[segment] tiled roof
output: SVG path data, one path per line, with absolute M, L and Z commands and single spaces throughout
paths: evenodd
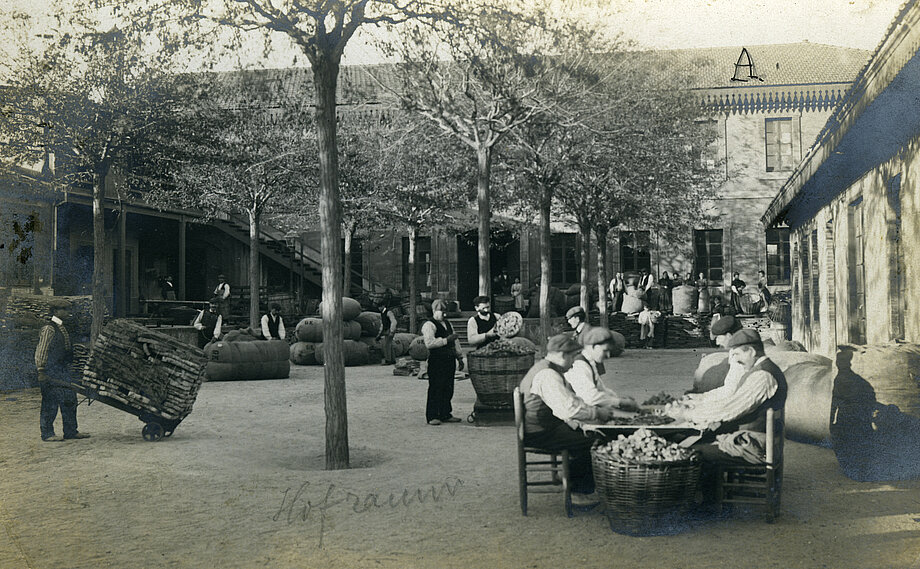
M 689 72 L 691 76 L 691 88 L 706 89 L 851 82 L 866 64 L 871 51 L 806 42 L 800 43 L 646 51 L 642 54 L 657 59 L 655 67 L 665 72 L 674 66 Z M 740 82 L 731 80 L 743 48 L 746 48 L 756 68 L 756 74 L 765 81 Z
M 737 82 L 731 81 L 742 47 L 723 47 L 631 52 L 631 56 L 650 60 L 640 62 L 660 71 L 663 77 L 673 75 L 675 67 L 687 73 L 691 79 L 690 87 L 696 89 L 719 89 L 845 83 L 851 82 L 868 60 L 870 51 L 804 42 L 791 44 L 748 46 L 748 51 L 756 67 L 756 72 L 764 81 Z M 210 74 L 222 84 L 237 86 L 220 95 L 224 100 L 238 106 L 273 107 L 283 101 L 300 100 L 312 105 L 313 79 L 310 68 L 289 68 L 285 69 L 262 69 Z M 395 77 L 389 69 L 390 63 L 366 66 L 342 66 L 338 84 L 338 100 L 340 105 L 372 103 L 388 98 L 385 89 L 381 88 L 371 76 L 388 83 L 390 88 L 397 88 Z

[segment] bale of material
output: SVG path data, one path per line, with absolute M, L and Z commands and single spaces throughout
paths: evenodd
M 788 438 L 804 442 L 826 444 L 830 441 L 831 396 L 834 379 L 832 361 L 825 357 L 805 352 L 780 352 L 768 348 L 767 355 L 780 369 L 786 378 L 788 390 L 785 412 L 786 432 Z M 729 369 L 728 356 L 727 352 L 717 352 L 703 357 L 695 372 L 694 391 L 699 392 L 709 391 L 721 386 Z
M 621 309 L 621 312 L 628 314 L 632 314 L 640 312 L 643 308 L 644 303 L 643 300 L 632 294 L 626 294 L 623 298 Z
M 674 314 L 690 314 L 697 312 L 698 295 L 698 291 L 695 287 L 687 285 L 682 285 L 672 290 L 672 307 Z
M 833 386 L 831 413 L 831 438 L 838 461 L 846 476 L 861 481 L 900 480 L 920 477 L 920 387 L 920 345 L 899 342 L 879 345 L 841 345 L 837 354 L 838 373 Z
M 244 329 L 242 330 L 233 330 L 227 333 L 221 340 L 225 342 L 252 341 L 257 340 L 250 334 L 248 329 Z
M 295 333 L 298 341 L 317 343 L 323 342 L 322 320 L 318 318 L 309 317 L 301 320 L 296 326 Z
M 351 321 L 357 318 L 363 310 L 360 302 L 352 298 L 347 297 L 343 297 L 342 302 L 342 317 L 344 321 Z M 320 302 L 318 310 L 320 315 L 322 315 L 323 304 Z
M 357 366 L 369 364 L 369 349 L 367 345 L 361 342 L 352 340 L 343 340 L 343 357 L 345 366 Z M 325 361 L 322 344 L 316 346 L 315 356 L 318 364 L 323 365 Z
M 343 322 L 343 338 L 347 340 L 357 340 L 361 337 L 362 333 L 362 327 L 360 323 L 353 320 Z
M 308 342 L 296 342 L 290 346 L 290 361 L 296 365 L 314 365 L 317 363 L 315 355 L 316 351 L 316 344 Z
M 399 357 L 407 354 L 412 341 L 418 336 L 416 334 L 402 333 L 396 333 L 393 338 L 393 345 L 394 357 Z
M 612 339 L 610 351 L 610 357 L 618 357 L 624 352 L 626 344 L 626 340 L 624 335 L 616 331 L 611 330 Z
M 281 379 L 289 376 L 290 348 L 287 342 L 282 340 L 270 340 L 258 342 L 226 342 L 222 341 L 209 344 L 207 352 L 208 360 L 207 374 L 210 380 L 244 380 Z M 286 362 L 283 364 L 277 364 L 273 362 Z
M 424 342 L 424 338 L 422 336 L 418 336 L 410 343 L 408 351 L 409 355 L 414 359 L 418 361 L 423 361 L 428 359 L 429 351 Z
M 207 361 L 201 350 L 171 337 L 126 320 L 116 320 L 107 324 L 99 334 L 87 361 L 80 381 L 84 387 L 140 410 L 149 411 L 165 419 L 182 419 L 190 413 L 205 374 Z
M 361 335 L 368 337 L 375 337 L 381 329 L 381 314 L 377 312 L 366 311 L 359 314 L 355 321 L 360 324 L 362 330 Z

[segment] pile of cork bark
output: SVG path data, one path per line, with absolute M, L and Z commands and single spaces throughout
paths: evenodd
M 203 351 L 166 335 L 126 320 L 115 320 L 106 325 L 97 338 L 83 372 L 82 384 L 97 393 L 138 409 L 150 411 L 167 419 L 182 419 L 190 413 L 204 376 L 207 361 Z

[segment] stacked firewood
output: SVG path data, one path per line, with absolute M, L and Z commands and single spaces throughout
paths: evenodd
M 700 316 L 669 316 L 667 320 L 665 345 L 669 348 L 693 348 L 710 346 L 709 329 L 709 315 Z
M 207 362 L 203 351 L 171 337 L 126 320 L 115 320 L 106 325 L 96 340 L 83 374 L 83 384 L 97 393 L 138 409 L 146 410 L 166 419 L 182 419 L 190 413 L 203 379 Z
M 47 322 L 51 314 L 51 302 L 62 300 L 68 301 L 71 306 L 70 310 L 71 316 L 66 324 L 71 334 L 80 337 L 89 335 L 92 321 L 92 296 L 65 296 L 25 295 L 13 294 L 7 299 L 4 317 L 9 319 L 19 328 L 39 328 Z

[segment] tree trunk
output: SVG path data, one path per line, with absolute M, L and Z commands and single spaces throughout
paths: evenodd
M 344 236 L 343 277 L 343 290 L 345 296 L 351 296 L 352 279 L 351 268 L 351 260 L 353 237 L 353 229 L 346 226 Z
M 409 289 L 409 332 L 415 334 L 417 330 L 417 304 L 416 300 L 417 294 L 417 273 L 416 254 L 417 228 L 410 225 L 408 229 L 408 267 Z
M 104 198 L 106 171 L 96 171 L 93 177 L 93 249 L 92 294 L 92 304 L 91 343 L 94 343 L 103 325 L 106 305 L 104 279 L 105 255 L 105 233 L 103 198 Z
M 609 328 L 609 323 L 607 311 L 608 298 L 606 285 L 607 281 L 606 263 L 607 257 L 607 240 L 608 230 L 595 228 L 595 235 L 597 239 L 597 274 L 598 292 L 599 298 L 598 303 L 598 307 L 600 314 L 600 326 L 604 328 Z
M 478 237 L 479 295 L 490 296 L 491 279 L 490 268 L 490 219 L 491 215 L 490 194 L 490 179 L 492 148 L 487 146 L 480 146 L 477 150 L 477 197 L 479 222 Z
M 589 289 L 589 274 L 590 252 L 589 248 L 590 242 L 590 229 L 587 223 L 579 223 L 579 230 L 581 238 L 580 263 L 580 283 L 581 287 L 580 296 L 580 306 L 584 309 L 586 316 L 590 314 L 590 309 L 589 302 L 590 298 Z
M 343 469 L 349 467 L 349 455 L 343 341 L 342 297 L 343 293 L 341 247 L 341 201 L 339 193 L 336 130 L 336 87 L 340 64 L 327 54 L 320 54 L 312 63 L 316 96 L 316 119 L 320 188 L 320 217 L 322 269 L 322 300 L 324 371 L 325 443 L 325 469 Z
M 540 321 L 540 328 L 544 347 L 552 333 L 550 300 L 551 266 L 551 236 L 550 221 L 552 197 L 552 192 L 545 187 L 542 191 L 539 215 L 540 269 L 541 279 L 539 299 Z
M 259 240 L 260 226 L 260 214 L 251 208 L 248 213 L 249 217 L 249 275 L 250 297 L 249 316 L 250 326 L 252 330 L 260 330 L 260 272 Z

